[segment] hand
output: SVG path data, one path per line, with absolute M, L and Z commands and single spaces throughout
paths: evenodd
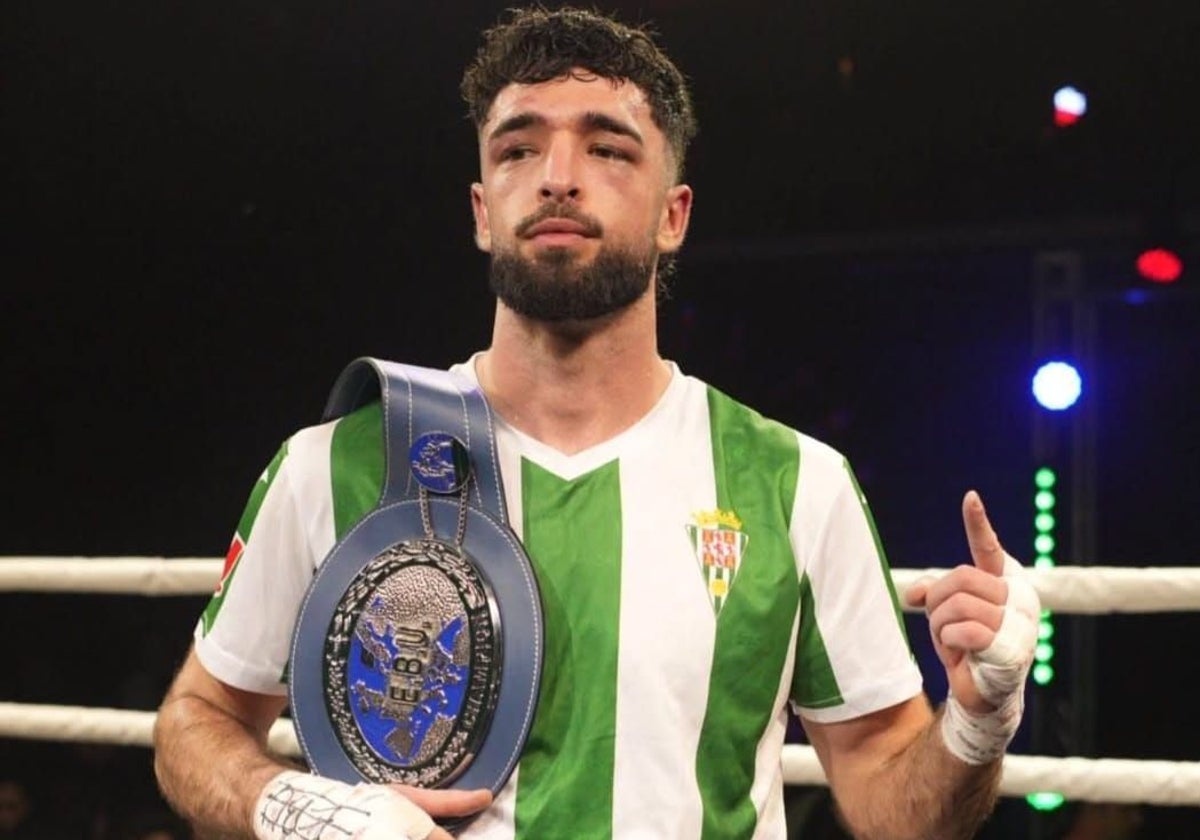
M 490 791 L 430 790 L 396 784 L 348 784 L 332 779 L 290 770 L 279 773 L 265 786 L 256 803 L 253 818 L 255 836 L 261 840 L 423 840 L 454 840 L 449 832 L 434 823 L 432 817 L 463 817 L 489 806 L 492 798 Z
M 905 601 L 912 607 L 923 607 L 928 617 L 935 650 L 946 671 L 951 693 L 970 713 L 985 714 L 994 710 L 1005 698 L 986 690 L 979 675 L 980 654 L 986 651 L 1020 659 L 1018 685 L 1007 687 L 1009 692 L 1023 688 L 1024 676 L 1031 661 L 1040 607 L 1032 587 L 1025 581 L 1011 581 L 1019 587 L 1010 600 L 1010 579 L 1020 572 L 1020 565 L 1006 554 L 988 519 L 981 499 L 974 490 L 964 496 L 962 514 L 973 565 L 961 565 L 941 577 L 924 577 L 913 584 L 905 594 Z M 1008 612 L 1012 614 L 1001 640 L 1002 651 L 991 650 Z
M 427 789 L 399 784 L 389 784 L 388 787 L 396 791 L 434 818 L 446 818 L 465 817 L 485 809 L 492 803 L 492 792 L 486 789 L 466 790 L 444 789 Z M 428 836 L 428 840 L 453 840 L 452 835 L 442 827 L 436 826 Z

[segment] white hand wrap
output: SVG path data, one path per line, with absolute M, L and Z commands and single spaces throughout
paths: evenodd
M 996 707 L 994 711 L 984 714 L 975 714 L 967 711 L 952 694 L 947 699 L 942 720 L 942 736 L 948 750 L 966 763 L 975 765 L 987 763 L 1003 755 L 1019 726 L 1023 712 L 1025 681 L 1033 660 L 1041 609 L 1039 596 L 1025 576 L 1023 566 L 1006 554 L 1004 576 L 1009 587 L 1001 624 L 991 644 L 985 649 L 967 654 L 968 666 L 976 687 L 984 699 Z
M 256 802 L 253 827 L 257 840 L 424 840 L 435 827 L 431 817 L 396 790 L 380 783 L 351 785 L 331 779 L 296 771 L 283 771 L 267 784 Z

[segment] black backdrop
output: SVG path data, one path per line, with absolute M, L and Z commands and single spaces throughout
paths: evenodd
M 472 136 L 456 94 L 459 70 L 501 4 L 355 3 L 97 4 L 16 1 L 4 10 L 5 324 L 1 364 L 8 393 L 1 453 L 9 478 L 2 554 L 220 556 L 253 481 L 284 436 L 317 418 L 332 379 L 350 358 L 366 354 L 442 366 L 487 343 L 491 322 L 482 257 L 471 248 L 467 186 L 476 171 Z M 1154 225 L 1167 221 L 1186 257 L 1194 253 L 1198 134 L 1191 121 L 1198 12 L 1190 2 L 1009 4 L 984 10 L 946 4 L 662 2 L 609 4 L 630 19 L 651 21 L 692 79 L 702 128 L 687 173 L 697 192 L 694 224 L 662 322 L 662 351 L 728 392 L 843 449 L 857 466 L 894 566 L 949 565 L 964 559 L 957 505 L 965 488 L 980 488 L 1012 553 L 1030 556 L 1032 260 L 1040 249 L 1076 249 L 1095 288 L 1137 287 L 1130 260 Z M 1200 304 L 1188 273 L 1175 291 L 1138 305 L 1113 294 L 1101 308 L 1098 370 L 1084 372 L 1100 415 L 1097 565 L 1194 565 Z M 202 600 L 5 594 L 5 699 L 152 709 L 183 650 Z M 1109 616 L 1098 622 L 1097 755 L 1197 760 L 1200 739 L 1177 681 L 1188 674 L 1196 616 Z M 67 765 L 90 777 L 124 761 L 138 789 L 147 784 L 146 753 L 5 742 L 5 764 L 50 781 Z M 1068 131 L 1052 127 L 1049 94 L 1069 82 L 1091 93 L 1092 113 Z M 1192 810 L 1150 809 L 1146 836 L 1181 836 L 1198 822 Z M 936 697 L 942 690 L 919 622 L 912 629 Z

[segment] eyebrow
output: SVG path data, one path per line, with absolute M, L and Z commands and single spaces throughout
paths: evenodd
M 501 121 L 490 133 L 488 139 L 492 141 L 505 134 L 525 129 L 532 126 L 545 124 L 545 119 L 531 112 L 525 112 L 508 117 Z
M 606 132 L 628 137 L 640 146 L 645 144 L 642 135 L 631 125 L 601 112 L 588 111 L 581 115 L 576 123 L 584 132 Z M 489 142 L 509 133 L 536 126 L 544 126 L 548 123 L 545 117 L 534 112 L 523 112 L 509 117 L 501 121 L 488 135 Z
M 580 119 L 581 125 L 592 131 L 601 131 L 629 137 L 639 145 L 645 145 L 642 136 L 633 126 L 602 113 L 596 112 L 587 112 Z

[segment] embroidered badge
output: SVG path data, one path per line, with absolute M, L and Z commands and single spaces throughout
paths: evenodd
M 692 514 L 693 522 L 685 525 L 715 614 L 719 615 L 733 584 L 748 542 L 748 536 L 741 531 L 742 523 L 734 512 L 718 510 L 699 511 Z

